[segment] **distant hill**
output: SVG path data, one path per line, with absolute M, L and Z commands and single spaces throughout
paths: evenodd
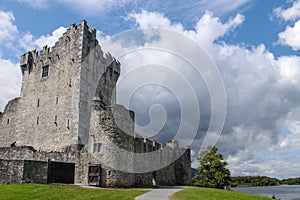
M 300 177 L 298 178 L 292 178 L 280 180 L 276 178 L 272 178 L 265 176 L 237 176 L 235 177 L 231 177 L 231 186 L 235 187 L 250 186 L 267 186 L 286 185 L 300 185 Z

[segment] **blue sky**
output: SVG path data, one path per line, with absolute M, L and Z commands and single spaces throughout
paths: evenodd
M 19 95 L 21 76 L 18 67 L 19 56 L 24 53 L 35 48 L 39 49 L 46 44 L 52 44 L 64 31 L 70 24 L 79 23 L 82 19 L 86 19 L 90 27 L 95 27 L 98 31 L 98 40 L 102 41 L 126 30 L 138 28 L 158 27 L 178 32 L 190 38 L 204 48 L 219 69 L 225 85 L 227 100 L 227 115 L 222 135 L 217 145 L 223 153 L 230 164 L 230 169 L 234 175 L 264 175 L 282 178 L 299 176 L 300 160 L 300 77 L 300 0 L 238 0 L 234 1 L 224 0 L 213 1 L 209 0 L 157 1 L 133 0 L 88 0 L 84 1 L 58 0 L 49 1 L 43 0 L 3 0 L 0 4 L 0 110 L 3 110 L 8 100 Z M 157 94 L 163 93 L 162 89 L 156 87 L 142 91 L 142 95 L 133 96 L 137 102 L 144 102 L 147 106 L 156 101 L 146 96 L 154 90 Z M 172 104 L 167 102 L 170 96 L 158 100 L 163 105 L 167 105 L 171 117 L 164 131 L 173 131 L 171 124 L 178 121 L 175 110 L 172 112 Z M 142 117 L 147 110 L 140 108 L 137 104 L 131 106 L 137 112 L 138 120 L 142 125 L 148 120 Z M 200 138 L 192 146 L 194 157 L 198 154 Z M 203 118 L 208 119 L 210 114 L 204 111 Z M 122 63 L 125 69 L 132 63 Z M 178 103 L 173 100 L 175 108 Z M 158 133 L 158 139 L 163 137 Z

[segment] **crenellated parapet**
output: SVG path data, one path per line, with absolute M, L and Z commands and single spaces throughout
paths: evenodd
M 35 68 L 39 68 L 43 66 L 58 62 L 59 60 L 64 58 L 67 54 L 72 62 L 80 62 L 86 55 L 88 53 L 99 44 L 96 38 L 96 30 L 93 28 L 89 29 L 87 23 L 84 19 L 79 25 L 74 24 L 73 23 L 51 48 L 46 45 L 39 51 L 35 50 L 27 52 L 20 57 L 20 65 L 23 76 L 26 71 L 29 75 Z

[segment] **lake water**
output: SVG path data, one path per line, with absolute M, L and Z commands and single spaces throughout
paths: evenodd
M 300 200 L 300 185 L 284 185 L 280 186 L 276 186 L 256 187 L 245 187 L 231 188 L 232 190 L 246 193 L 259 195 L 261 196 L 272 197 L 274 194 L 277 199 L 281 198 L 279 199 L 284 200 Z

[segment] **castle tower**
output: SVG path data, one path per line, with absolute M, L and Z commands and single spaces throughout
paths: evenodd
M 32 146 L 37 149 L 48 150 L 60 150 L 66 146 L 79 144 L 84 145 L 88 143 L 91 102 L 96 92 L 97 84 L 109 65 L 115 76 L 119 77 L 119 64 L 109 55 L 104 56 L 96 38 L 96 30 L 87 26 L 86 21 L 82 21 L 80 25 L 71 25 L 63 35 L 59 39 L 52 48 L 44 47 L 40 52 L 34 51 L 29 52 L 21 56 L 20 65 L 23 77 L 21 92 L 21 97 L 18 106 L 18 121 L 16 129 L 16 144 Z M 108 89 L 100 92 L 106 104 L 110 101 L 111 92 Z M 115 85 L 116 78 L 109 85 Z M 106 79 L 104 80 L 107 82 L 112 81 Z

